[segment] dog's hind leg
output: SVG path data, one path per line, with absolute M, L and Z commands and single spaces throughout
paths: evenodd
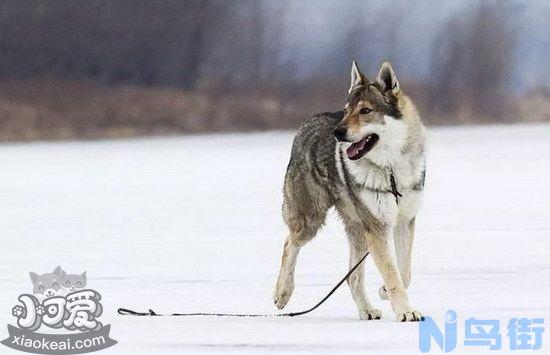
M 322 220 L 312 220 L 308 221 L 305 219 L 301 222 L 289 224 L 290 233 L 285 241 L 283 251 L 280 269 L 278 278 L 273 296 L 276 307 L 280 309 L 284 308 L 288 302 L 294 290 L 294 272 L 298 255 L 301 248 L 304 245 L 315 236 L 318 230 L 324 221 L 324 217 Z
M 398 267 L 405 290 L 410 285 L 411 277 L 412 248 L 414 237 L 415 223 L 415 219 L 406 219 L 404 218 L 399 220 L 394 229 L 394 241 Z M 381 299 L 387 300 L 388 298 L 387 292 L 384 285 L 379 288 L 379 295 Z
M 309 241 L 314 238 L 318 230 L 324 223 L 327 211 L 330 207 L 329 200 L 325 194 L 321 193 L 317 194 L 316 199 L 312 198 L 312 194 L 305 193 L 305 190 L 292 190 L 287 184 L 283 209 L 283 217 L 290 231 L 289 235 L 285 241 L 284 246 L 279 274 L 273 297 L 276 307 L 280 309 L 284 308 L 288 302 L 294 289 L 294 272 L 298 255 L 301 248 Z
M 278 309 L 284 308 L 288 302 L 294 290 L 294 272 L 299 251 L 301 247 L 295 240 L 298 239 L 291 233 L 286 240 L 285 240 L 279 274 L 273 296 L 274 303 Z
M 381 318 L 382 314 L 380 310 L 374 308 L 369 301 L 364 289 L 364 265 L 362 264 L 348 277 L 347 281 L 359 314 L 360 319 L 364 320 L 379 319 Z M 364 256 L 367 251 L 367 246 L 364 240 L 358 238 L 352 233 L 348 231 L 350 251 L 350 257 L 349 259 L 350 269 L 355 266 L 360 259 Z

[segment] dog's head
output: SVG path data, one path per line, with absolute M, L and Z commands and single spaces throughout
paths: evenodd
M 407 126 L 404 122 L 405 116 L 402 111 L 404 97 L 392 66 L 388 61 L 383 61 L 375 80 L 370 82 L 358 67 L 354 60 L 351 69 L 351 82 L 345 107 L 343 120 L 337 125 L 333 132 L 336 139 L 347 145 L 346 154 L 350 160 L 358 160 L 374 149 L 380 150 L 385 148 L 403 145 L 407 137 Z

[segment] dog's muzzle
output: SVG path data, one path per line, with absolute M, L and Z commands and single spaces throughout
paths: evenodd
M 338 126 L 332 132 L 337 141 L 342 142 L 346 142 L 348 141 L 347 136 L 347 128 Z

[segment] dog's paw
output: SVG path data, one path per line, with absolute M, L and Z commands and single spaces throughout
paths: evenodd
M 283 309 L 287 304 L 293 292 L 294 288 L 294 282 L 288 281 L 284 283 L 278 282 L 273 297 L 275 306 L 279 309 Z
M 359 311 L 359 318 L 362 320 L 378 320 L 382 318 L 382 314 L 381 310 L 377 309 L 367 309 Z
M 416 322 L 421 321 L 423 317 L 421 313 L 415 310 L 407 310 L 405 311 L 396 313 L 396 318 L 398 322 Z
M 379 289 L 379 291 L 378 291 L 380 299 L 384 300 L 388 300 L 389 298 L 386 289 L 384 285 L 382 285 Z

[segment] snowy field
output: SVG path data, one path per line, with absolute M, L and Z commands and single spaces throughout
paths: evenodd
M 272 290 L 278 269 L 285 228 L 280 215 L 282 181 L 290 150 L 292 134 L 286 133 L 198 136 L 95 142 L 0 144 L 0 234 L 0 338 L 7 337 L 6 325 L 15 321 L 10 312 L 20 293 L 32 291 L 28 272 L 46 273 L 58 265 L 72 273 L 88 271 L 88 286 L 101 292 L 105 311 L 101 321 L 112 324 L 112 337 L 120 342 L 103 354 L 183 354 L 213 352 L 268 353 L 311 353 L 418 354 L 418 323 L 397 323 L 388 303 L 379 299 L 376 292 L 382 281 L 369 257 L 366 263 L 366 288 L 372 302 L 384 311 L 382 321 L 360 321 L 346 284 L 326 304 L 312 314 L 297 318 L 138 318 L 117 316 L 116 309 L 121 306 L 142 310 L 170 311 L 277 312 L 272 302 Z M 550 313 L 550 125 L 481 128 L 440 128 L 431 130 L 426 195 L 417 223 L 413 268 L 413 279 L 409 294 L 414 307 L 442 324 L 445 311 L 453 308 L 459 316 L 458 347 L 451 354 L 470 353 L 475 348 L 480 353 L 492 353 L 481 347 L 471 348 L 463 346 L 464 318 L 500 319 L 504 350 L 508 347 L 506 324 L 511 317 L 545 317 L 548 329 Z M 303 249 L 298 262 L 295 291 L 286 311 L 310 308 L 348 269 L 348 250 L 343 229 L 332 213 L 320 235 Z M 542 351 L 532 353 L 550 353 L 550 330 L 545 331 Z M 0 345 L 0 354 L 17 353 Z

